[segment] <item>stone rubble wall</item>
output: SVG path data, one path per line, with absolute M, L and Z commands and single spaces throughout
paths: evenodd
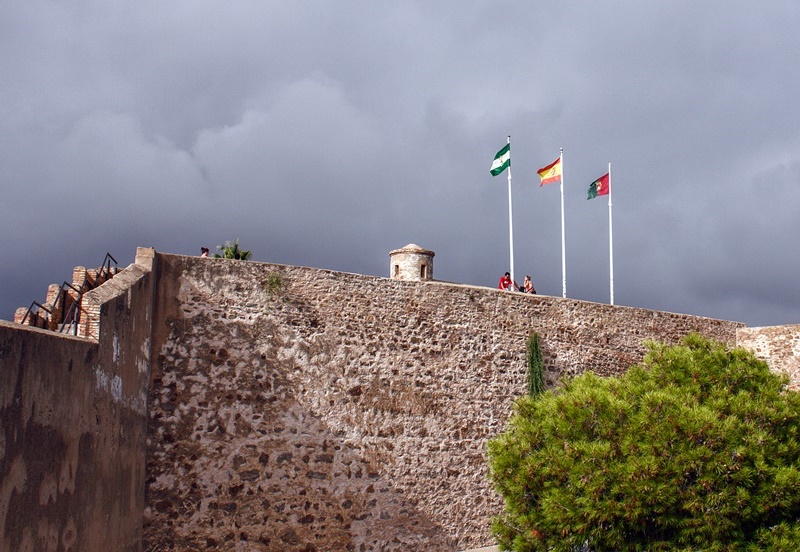
M 586 370 L 613 376 L 642 359 L 645 339 L 675 342 L 693 330 L 733 346 L 740 323 L 439 282 L 410 282 L 299 267 L 159 254 L 151 388 L 144 535 L 147 550 L 222 548 L 228 550 L 455 550 L 490 545 L 489 521 L 503 506 L 488 482 L 486 442 L 502 430 L 515 398 L 526 392 L 525 346 L 530 332 L 540 333 L 548 385 Z
M 789 379 L 789 389 L 800 390 L 800 325 L 785 325 L 768 327 L 741 328 L 737 329 L 736 345 L 753 351 L 756 356 L 769 364 L 772 371 L 785 374 Z

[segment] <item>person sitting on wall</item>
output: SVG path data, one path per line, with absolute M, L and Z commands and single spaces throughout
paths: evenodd
M 498 289 L 510 291 L 514 291 L 516 290 L 521 289 L 516 283 L 512 281 L 511 277 L 509 272 L 506 272 L 500 280 L 498 285 Z
M 532 283 L 532 281 L 529 275 L 526 275 L 524 280 L 523 287 L 522 291 L 525 293 L 535 294 L 537 293 Z

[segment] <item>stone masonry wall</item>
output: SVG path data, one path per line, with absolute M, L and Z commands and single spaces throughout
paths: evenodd
M 789 377 L 789 389 L 800 390 L 800 325 L 784 325 L 784 326 L 741 328 L 737 330 L 736 344 L 754 352 L 757 357 L 767 361 L 773 371 L 785 374 Z
M 94 379 L 92 364 L 97 361 L 98 344 L 75 338 L 62 337 L 43 330 L 30 329 L 0 322 L 0 462 L 0 549 L 9 551 L 28 550 L 75 550 L 85 539 L 91 516 L 84 517 L 83 507 L 93 502 L 96 488 L 90 481 L 97 427 L 86 413 L 92 410 Z
M 490 544 L 489 519 L 502 508 L 487 479 L 486 440 L 502 431 L 514 399 L 526 391 L 525 341 L 532 330 L 541 335 L 548 384 L 586 370 L 613 376 L 641 359 L 646 338 L 674 342 L 693 330 L 733 345 L 739 323 L 437 282 L 408 282 L 298 267 L 159 254 L 156 261 L 158 278 L 153 340 L 154 361 L 151 380 L 144 535 L 146 550 L 221 548 L 227 550 L 457 550 Z
M 136 262 L 113 280 L 88 293 L 97 299 L 99 340 L 79 338 L 0 321 L 0 551 L 141 550 L 144 485 L 147 386 L 149 382 L 151 324 L 153 303 L 152 250 L 140 250 Z

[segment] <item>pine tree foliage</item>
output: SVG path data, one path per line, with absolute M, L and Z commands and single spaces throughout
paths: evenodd
M 772 374 L 766 364 L 743 349 L 727 350 L 724 345 L 690 334 L 677 347 L 651 343 L 643 363 L 618 378 L 600 378 L 590 373 L 569 380 L 558 390 L 519 399 L 507 430 L 489 443 L 492 482 L 505 500 L 505 513 L 494 521 L 493 530 L 502 549 L 520 551 L 589 549 L 593 551 L 662 550 L 798 550 L 800 540 L 800 395 L 786 389 L 786 379 Z
M 526 358 L 528 370 L 528 392 L 530 396 L 535 396 L 543 393 L 545 389 L 544 382 L 544 371 L 540 340 L 538 333 L 534 332 L 529 336 L 527 343 L 527 351 Z

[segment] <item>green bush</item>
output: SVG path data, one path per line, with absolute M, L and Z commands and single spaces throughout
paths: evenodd
M 568 380 L 561 389 L 518 400 L 507 430 L 489 443 L 492 482 L 505 500 L 504 514 L 494 520 L 493 529 L 502 550 L 630 550 L 796 550 L 800 541 L 800 400 L 797 393 L 786 390 L 786 380 L 771 373 L 766 364 L 743 349 L 727 350 L 724 345 L 690 334 L 677 347 L 651 343 L 643 363 L 618 378 L 600 378 L 590 373 Z

